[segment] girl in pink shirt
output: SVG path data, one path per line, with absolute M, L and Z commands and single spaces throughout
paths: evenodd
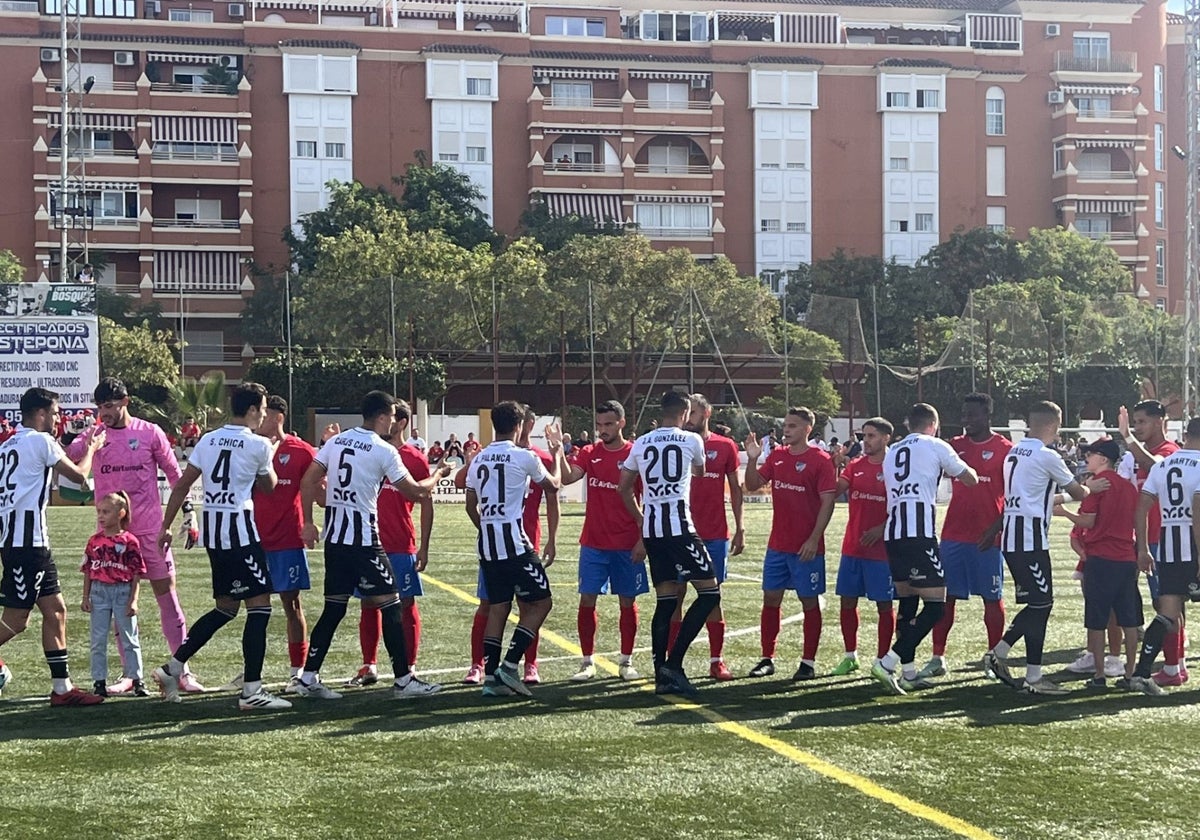
M 130 520 L 130 499 L 124 491 L 114 491 L 97 499 L 98 531 L 89 539 L 81 569 L 85 577 L 81 608 L 91 616 L 91 668 L 95 694 L 103 696 L 133 692 L 134 696 L 149 696 L 143 682 L 143 668 L 137 619 L 138 580 L 147 571 L 138 538 L 126 530 Z M 110 628 L 115 622 L 125 671 L 120 681 L 108 687 L 107 642 Z

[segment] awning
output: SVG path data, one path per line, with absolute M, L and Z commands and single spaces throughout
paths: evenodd
M 1127 200 L 1097 199 L 1076 199 L 1076 212 L 1083 214 L 1127 214 L 1133 212 L 1135 201 L 1131 199 Z
M 154 272 L 153 285 L 156 290 L 180 290 L 184 292 L 213 292 L 236 293 L 240 290 L 239 261 L 240 255 L 232 252 L 190 251 L 156 251 L 154 255 Z
M 1065 83 L 1060 85 L 1060 89 L 1066 93 L 1071 94 L 1114 95 L 1124 95 L 1132 92 L 1132 88 L 1127 85 L 1109 84 L 1073 84 Z
M 92 130 L 107 130 L 134 131 L 136 127 L 136 117 L 132 114 L 85 113 L 70 115 L 69 122 L 73 127 L 79 124 L 77 120 L 82 123 L 82 128 Z M 61 128 L 61 112 L 49 112 L 48 117 L 48 128 Z
M 227 144 L 237 144 L 237 118 L 207 117 L 184 117 L 152 116 L 152 130 L 154 142 L 222 143 Z
M 1132 139 L 1109 139 L 1089 137 L 1089 138 L 1080 137 L 1073 140 L 1077 148 L 1134 148 L 1137 142 Z
M 91 193 L 108 191 L 113 192 L 130 192 L 137 191 L 139 186 L 137 182 L 129 181 L 110 181 L 88 178 L 85 183 L 87 192 Z
M 621 128 L 601 128 L 580 124 L 576 125 L 555 126 L 549 125 L 542 127 L 542 132 L 544 136 L 553 134 L 568 135 L 590 135 L 619 136 L 623 133 Z
M 214 64 L 227 67 L 237 67 L 237 56 L 197 53 L 181 53 L 147 52 L 147 60 L 171 64 L 179 64 L 205 66 Z
M 662 195 L 652 194 L 639 194 L 634 198 L 637 203 L 682 204 L 711 204 L 711 196 L 705 195 L 686 195 L 666 194 Z
M 257 8 L 270 9 L 281 9 L 300 8 L 311 9 L 318 6 L 324 11 L 370 11 L 378 8 L 381 3 L 322 3 L 317 0 L 261 0 L 254 4 Z
M 551 215 L 561 217 L 569 216 L 590 217 L 600 222 L 610 221 L 622 222 L 621 198 L 620 194 L 586 193 L 544 193 L 542 197 L 546 203 Z
M 707 81 L 712 74 L 705 72 L 696 72 L 665 70 L 637 69 L 630 69 L 629 74 L 630 78 L 656 80 L 688 81 L 698 79 Z
M 534 67 L 533 72 L 533 77 L 544 77 L 554 79 L 608 80 L 614 80 L 618 78 L 618 71 L 614 69 L 579 67 Z
M 866 30 L 870 31 L 885 30 L 892 28 L 894 24 L 883 22 L 847 21 L 843 23 L 843 27 L 848 30 Z

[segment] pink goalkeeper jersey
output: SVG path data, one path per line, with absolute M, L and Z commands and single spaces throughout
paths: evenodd
M 107 435 L 105 444 L 93 457 L 92 474 L 96 497 L 120 490 L 127 492 L 131 503 L 130 532 L 140 536 L 157 536 L 162 527 L 162 505 L 157 482 L 158 469 L 162 470 L 171 487 L 180 479 L 181 471 L 163 430 L 156 425 L 131 416 L 124 428 L 93 426 L 73 441 L 66 454 L 74 461 L 81 459 L 88 440 L 98 429 L 105 428 Z

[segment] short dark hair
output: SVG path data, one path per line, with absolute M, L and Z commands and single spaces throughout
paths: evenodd
M 664 393 L 661 398 L 660 403 L 662 413 L 666 415 L 674 415 L 679 414 L 687 410 L 690 404 L 690 398 L 688 394 L 672 390 Z
M 125 399 L 129 394 L 126 386 L 121 379 L 113 377 L 107 377 L 100 380 L 93 393 L 95 403 L 100 404 L 114 400 Z
M 1040 401 L 1033 404 L 1030 408 L 1028 413 L 1029 421 L 1033 425 L 1036 417 L 1037 422 L 1044 422 L 1050 419 L 1060 421 L 1062 417 L 1062 408 L 1052 401 Z
M 390 394 L 381 390 L 372 390 L 364 396 L 361 406 L 361 415 L 365 421 L 369 422 L 392 409 L 398 401 Z
M 51 408 L 60 397 L 57 393 L 41 387 L 31 387 L 22 394 L 19 406 L 22 414 L 31 414 L 39 410 Z
M 994 408 L 993 398 L 989 395 L 985 393 L 974 392 L 967 395 L 963 398 L 963 404 L 977 404 L 983 407 L 990 418 Z
M 491 422 L 496 433 L 502 436 L 512 434 L 524 420 L 526 407 L 520 403 L 510 400 L 499 402 L 491 409 Z
M 249 410 L 255 407 L 262 407 L 266 401 L 267 391 L 263 385 L 253 382 L 243 382 L 235 388 L 231 396 L 230 405 L 233 416 L 238 418 L 245 417 Z
M 868 419 L 863 422 L 863 427 L 871 427 L 886 437 L 890 438 L 894 431 L 894 427 L 892 423 L 885 418 L 876 416 Z
M 535 410 L 528 404 L 524 404 L 524 408 L 523 421 L 527 423 L 535 422 L 538 416 Z
M 697 392 L 690 394 L 690 399 L 693 405 L 697 405 L 703 409 L 711 409 L 711 404 L 707 398 L 702 393 Z
M 915 433 L 917 429 L 927 428 L 932 425 L 937 423 L 939 419 L 938 411 L 930 404 L 921 402 L 913 405 L 910 409 L 906 421 L 909 431 Z
M 411 419 L 412 415 L 412 410 L 406 400 L 395 398 L 395 416 L 397 420 L 403 420 L 407 421 Z M 411 431 L 414 433 L 418 430 L 414 426 Z
M 803 406 L 791 406 L 786 413 L 787 415 L 794 416 L 799 418 L 812 428 L 816 423 L 816 414 L 810 409 Z
M 596 408 L 596 414 L 607 413 L 613 413 L 619 419 L 625 419 L 625 409 L 623 404 L 619 401 L 610 399 L 598 404 Z
M 1200 440 L 1200 417 L 1192 417 L 1186 424 L 1184 433 L 1187 438 L 1194 440 Z
M 1163 403 L 1156 399 L 1148 399 L 1138 402 L 1133 408 L 1133 412 L 1141 412 L 1151 417 L 1164 418 L 1167 412 Z
M 289 407 L 287 401 L 281 396 L 272 394 L 267 397 L 266 408 L 277 412 L 287 417 Z

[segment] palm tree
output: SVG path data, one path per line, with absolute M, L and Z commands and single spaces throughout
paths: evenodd
M 185 418 L 192 417 L 204 432 L 224 422 L 230 416 L 229 401 L 224 372 L 217 370 L 210 370 L 198 378 L 183 376 L 167 389 L 169 412 L 154 406 L 154 411 L 177 430 Z

